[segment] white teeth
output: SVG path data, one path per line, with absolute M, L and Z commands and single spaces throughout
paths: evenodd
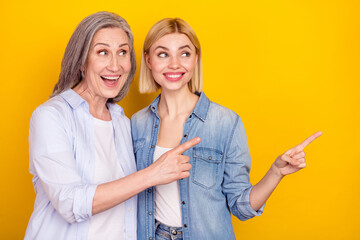
M 106 76 L 102 76 L 102 78 L 109 80 L 116 80 L 120 77 L 119 76 L 115 77 Z
M 177 75 L 165 75 L 168 77 L 173 78 L 177 78 L 183 75 L 181 74 Z

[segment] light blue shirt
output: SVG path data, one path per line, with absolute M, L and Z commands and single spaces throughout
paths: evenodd
M 86 240 L 92 211 L 92 204 L 97 185 L 92 183 L 94 171 L 94 120 L 89 111 L 89 107 L 86 101 L 75 92 L 70 89 L 52 98 L 40 106 L 33 112 L 30 123 L 29 138 L 30 172 L 33 176 L 33 183 L 36 194 L 35 205 L 26 232 L 25 239 L 67 239 Z M 114 132 L 115 145 L 119 162 L 126 176 L 136 171 L 130 128 L 130 120 L 125 116 L 121 107 L 116 104 L 107 103 L 107 105 L 111 114 Z M 136 220 L 137 196 L 125 201 L 125 231 L 126 239 L 136 239 Z
M 259 211 L 254 211 L 250 205 L 249 197 L 252 186 L 249 180 L 249 174 L 251 162 L 244 126 L 240 118 L 236 113 L 209 100 L 202 92 L 194 109 L 185 122 L 183 132 L 182 143 L 195 137 L 201 137 L 201 143 L 183 153 L 190 157 L 191 169 L 189 178 L 179 180 L 180 198 L 183 235 L 184 240 L 204 239 L 213 240 L 224 239 L 228 240 L 235 239 L 231 218 L 231 213 L 241 220 L 245 220 L 262 214 L 264 205 Z M 157 141 L 160 124 L 158 110 L 159 96 L 150 105 L 134 115 L 131 120 L 131 125 L 138 170 L 144 169 L 153 163 L 153 155 Z M 155 240 L 154 197 L 156 188 L 152 187 L 138 194 L 138 239 Z

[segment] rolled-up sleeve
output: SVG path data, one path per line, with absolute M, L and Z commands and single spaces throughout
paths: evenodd
M 30 123 L 29 137 L 30 169 L 40 182 L 49 200 L 58 213 L 69 223 L 81 222 L 87 220 L 92 214 L 92 203 L 97 185 L 82 183 L 81 177 L 77 168 L 74 150 L 71 141 L 71 135 L 64 119 L 55 107 L 45 106 L 35 110 L 32 116 Z
M 253 185 L 250 182 L 249 175 L 251 164 L 251 160 L 245 130 L 242 122 L 239 116 L 237 116 L 235 123 L 231 132 L 227 152 L 226 150 L 223 190 L 226 196 L 228 204 L 232 214 L 243 221 L 262 214 L 264 206 L 262 206 L 257 212 L 250 206 L 250 193 Z

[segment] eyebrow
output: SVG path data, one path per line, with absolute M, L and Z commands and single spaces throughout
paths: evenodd
M 180 46 L 179 50 L 186 48 L 187 48 L 191 49 L 189 45 L 185 45 L 181 47 Z
M 105 43 L 103 43 L 99 42 L 101 43 L 97 43 L 92 47 L 96 47 L 97 45 L 101 45 L 105 46 L 110 47 L 110 45 Z M 120 44 L 119 47 L 120 48 L 126 45 L 129 46 L 129 44 L 127 43 L 122 43 L 124 44 Z
M 170 50 L 169 49 L 165 47 L 160 45 L 161 46 L 157 46 L 154 50 L 158 49 L 159 48 L 166 50 Z M 187 48 L 191 49 L 189 45 L 185 45 L 178 48 L 180 49 L 177 50 L 185 49 L 183 48 Z

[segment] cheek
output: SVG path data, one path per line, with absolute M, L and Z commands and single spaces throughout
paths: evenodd
M 156 61 L 157 60 L 153 61 L 152 61 L 150 65 L 151 65 L 152 72 L 154 73 L 158 73 L 162 71 L 167 65 L 166 61 L 162 60 L 164 61 L 158 61 L 160 60 Z
M 125 73 L 129 73 L 131 70 L 131 61 L 129 57 L 128 59 L 123 62 L 122 65 L 123 68 Z
M 89 60 L 86 67 L 86 71 L 87 73 L 98 74 L 105 68 L 106 64 L 102 61 L 94 59 L 89 59 Z
M 193 71 L 195 69 L 196 65 L 196 61 L 194 59 L 193 61 L 189 61 L 185 63 L 184 62 L 184 67 L 189 71 Z
M 153 77 L 156 82 L 160 84 L 159 81 L 161 81 L 162 78 L 161 78 L 163 71 L 164 67 L 162 66 L 165 65 L 160 63 L 162 62 L 152 62 L 151 68 L 151 72 Z

